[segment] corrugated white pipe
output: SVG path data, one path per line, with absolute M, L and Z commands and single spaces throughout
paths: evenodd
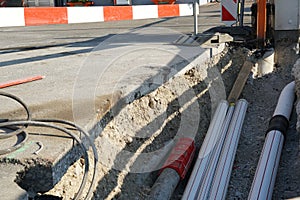
M 222 151 L 216 171 L 211 188 L 209 199 L 220 200 L 225 199 L 229 182 L 235 155 L 237 148 L 240 135 L 248 104 L 246 100 L 242 99 L 237 102 L 233 116 L 229 127 Z
M 260 158 L 256 172 L 254 178 L 248 199 L 251 200 L 265 200 L 272 199 L 272 195 L 275 183 L 276 176 L 278 168 L 280 157 L 284 141 L 284 136 L 288 127 L 288 121 L 292 112 L 293 104 L 295 97 L 294 88 L 295 90 L 295 82 L 290 82 L 282 91 L 277 104 L 273 117 L 270 122 L 269 126 L 269 130 L 267 134 L 266 139 Z
M 212 156 L 213 150 L 216 146 L 217 140 L 220 136 L 221 131 L 222 127 L 228 108 L 228 102 L 224 100 L 220 102 L 211 122 L 207 133 L 202 145 L 196 162 L 189 180 L 184 192 L 182 199 L 187 200 L 196 199 L 199 191 L 200 186 L 203 180 L 204 174 L 205 174 Z
M 214 175 L 215 174 L 218 162 L 226 136 L 228 130 L 234 111 L 235 106 L 234 105 L 230 105 L 225 119 L 223 125 L 220 136 L 220 138 L 218 141 L 217 147 L 214 150 L 211 160 L 210 164 L 207 170 L 203 181 L 201 185 L 200 186 L 199 194 L 197 198 L 203 200 L 208 198 Z

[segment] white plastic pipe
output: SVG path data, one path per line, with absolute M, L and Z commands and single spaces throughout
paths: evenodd
M 255 174 L 254 181 L 252 184 L 251 190 L 248 199 L 254 200 L 266 200 L 271 199 L 275 182 L 276 175 L 280 158 L 281 151 L 283 146 L 284 138 L 283 134 L 279 131 L 275 131 L 268 132 L 266 139 L 260 159 L 257 170 Z
M 228 130 L 234 111 L 235 106 L 234 105 L 230 105 L 226 117 L 224 121 L 219 140 L 218 141 L 217 147 L 215 148 L 212 156 L 211 161 L 207 170 L 203 181 L 201 185 L 200 186 L 199 194 L 197 198 L 203 200 L 208 198 L 213 179 L 214 175 L 215 174 L 218 162 L 226 136 Z
M 292 112 L 293 104 L 295 97 L 294 88 L 295 90 L 295 82 L 290 82 L 282 91 L 277 104 L 273 117 L 270 122 L 270 126 L 266 138 L 264 145 L 256 171 L 250 192 L 247 200 L 268 200 L 272 199 L 272 195 L 275 183 L 276 176 L 278 168 L 280 157 L 284 141 L 284 135 L 288 126 L 288 121 Z
M 260 77 L 264 76 L 265 75 L 273 72 L 274 70 L 274 60 L 275 52 L 273 48 L 269 48 L 271 49 L 267 49 L 265 53 L 262 58 L 259 59 L 257 63 L 258 67 L 257 68 L 257 76 Z
M 220 102 L 211 122 L 205 138 L 202 145 L 196 162 L 189 180 L 184 192 L 182 199 L 187 200 L 196 199 L 199 191 L 200 185 L 202 184 L 204 175 L 205 174 L 212 156 L 213 150 L 216 146 L 217 140 L 219 138 L 224 120 L 228 109 L 228 102 L 224 100 Z
M 291 114 L 295 97 L 295 83 L 294 81 L 285 86 L 285 87 L 282 91 L 278 100 L 278 102 L 275 110 L 273 116 L 280 115 L 281 115 L 289 119 Z
M 240 135 L 248 104 L 246 100 L 242 99 L 237 102 L 233 116 L 229 127 L 220 158 L 216 171 L 211 188 L 209 199 L 220 200 L 225 199 L 229 182 L 233 164 L 237 148 Z

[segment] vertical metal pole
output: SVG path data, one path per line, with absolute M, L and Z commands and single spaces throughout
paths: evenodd
M 199 7 L 198 0 L 194 0 L 193 8 L 194 24 L 194 35 L 197 35 L 198 33 L 198 17 Z
M 257 0 L 257 34 L 258 44 L 258 48 L 264 48 L 265 44 L 266 32 L 266 21 L 267 23 L 266 16 L 266 0 Z
M 244 14 L 245 0 L 241 0 L 240 4 L 241 2 L 240 13 L 240 26 L 243 27 L 244 25 Z

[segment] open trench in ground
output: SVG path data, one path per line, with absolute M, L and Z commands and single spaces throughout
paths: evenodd
M 145 199 L 149 193 L 165 158 L 177 139 L 184 136 L 193 137 L 197 148 L 196 153 L 200 149 L 214 111 L 219 101 L 226 98 L 229 93 L 249 51 L 245 48 L 228 45 L 222 53 L 216 56 L 204 65 L 194 67 L 183 75 L 174 77 L 154 91 L 133 101 L 117 113 L 110 111 L 111 121 L 105 125 L 99 137 L 95 141 L 99 156 L 99 163 L 97 169 L 97 185 L 94 185 L 93 199 Z M 291 44 L 287 41 L 280 41 L 280 53 L 273 73 L 260 78 L 254 78 L 250 75 L 241 96 L 248 101 L 249 105 L 240 139 L 226 199 L 246 199 L 249 192 L 264 140 L 264 136 L 276 105 L 280 92 L 285 85 L 294 79 L 291 74 L 294 64 L 299 57 L 293 50 Z M 290 124 L 289 132 L 282 155 L 274 192 L 274 199 L 289 198 L 300 196 L 300 178 L 299 145 L 299 137 L 296 131 L 296 115 L 294 111 Z M 77 191 L 83 172 L 83 164 L 81 160 L 71 166 L 69 170 L 58 184 L 46 194 L 66 199 L 71 199 Z M 180 199 L 188 180 L 186 177 L 177 187 L 172 199 Z

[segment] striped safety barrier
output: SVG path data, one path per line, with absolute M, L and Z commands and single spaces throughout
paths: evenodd
M 63 24 L 82 23 L 99 22 L 119 20 L 129 20 L 153 18 L 158 18 L 180 16 L 188 16 L 193 15 L 193 8 L 192 4 L 175 4 L 171 5 L 147 5 L 125 6 L 103 6 L 81 7 L 36 7 L 14 8 L 0 8 L 0 19 L 10 19 L 8 20 L 0 20 L 0 27 L 21 26 L 29 26 L 53 24 Z
M 222 0 L 221 3 L 221 10 L 222 22 L 226 24 L 227 26 L 231 26 L 232 24 L 236 23 L 237 19 L 238 4 L 237 0 Z

